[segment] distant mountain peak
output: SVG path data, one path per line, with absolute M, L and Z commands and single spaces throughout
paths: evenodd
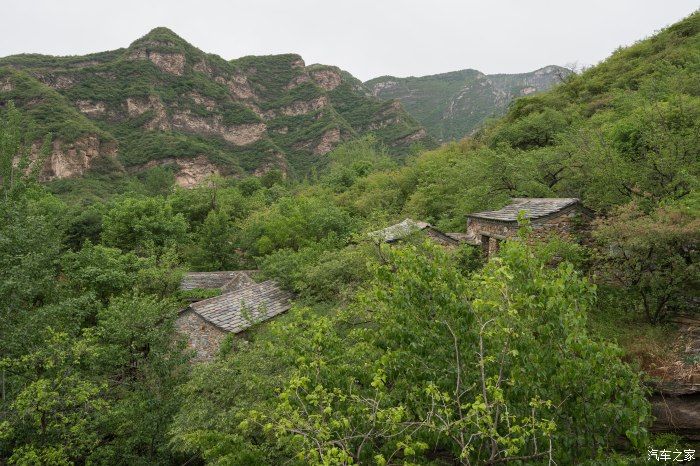
M 530 72 L 515 74 L 486 74 L 474 69 L 466 69 L 420 77 L 399 78 L 391 76 L 384 76 L 367 81 L 365 85 L 374 96 L 387 100 L 398 99 L 412 116 L 425 126 L 431 136 L 439 141 L 464 138 L 474 132 L 487 118 L 503 114 L 512 100 L 518 97 L 546 90 L 562 81 L 572 71 L 556 65 L 549 65 Z

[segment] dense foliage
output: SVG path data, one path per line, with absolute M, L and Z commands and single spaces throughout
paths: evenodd
M 36 183 L 35 157 L 47 154 L 51 138 L 36 152 L 34 117 L 7 105 L 0 120 L 0 459 L 10 464 L 500 464 L 633 464 L 649 440 L 650 409 L 641 375 L 626 351 L 597 330 L 597 319 L 624 314 L 635 322 L 660 322 L 679 312 L 696 312 L 699 208 L 697 198 L 700 91 L 697 86 L 700 15 L 696 14 L 544 94 L 515 101 L 505 117 L 486 126 L 474 138 L 398 160 L 377 136 L 355 139 L 338 147 L 308 177 L 292 178 L 272 169 L 261 177 L 215 178 L 192 189 L 177 189 L 166 166 L 140 176 L 107 175 L 47 186 Z M 425 242 L 419 234 L 393 247 L 372 243 L 366 234 L 408 216 L 430 222 L 447 231 L 463 231 L 466 212 L 501 206 L 511 196 L 577 196 L 601 215 L 588 242 L 577 244 L 557 239 L 534 245 L 528 241 L 528 226 L 487 263 L 471 245 L 447 250 Z M 228 336 L 213 362 L 195 365 L 174 325 L 178 310 L 201 289 L 188 296 L 176 290 L 183 270 L 256 269 L 297 294 L 292 310 L 240 336 Z M 341 86 L 332 97 L 350 113 L 354 105 Z M 293 55 L 263 61 L 272 70 L 294 61 Z M 254 86 L 274 86 L 274 77 L 261 77 Z M 170 38 L 168 30 L 156 30 L 150 40 Z M 171 37 L 174 49 L 198 54 Z M 247 58 L 234 65 L 244 68 L 258 62 Z M 47 57 L 18 57 L 33 64 Z M 115 57 L 98 55 L 100 64 Z

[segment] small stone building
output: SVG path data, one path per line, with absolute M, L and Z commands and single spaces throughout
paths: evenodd
M 236 271 L 232 272 L 187 273 L 181 284 L 181 289 L 222 289 L 221 295 L 192 303 L 180 313 L 176 321 L 176 326 L 181 333 L 187 336 L 189 347 L 197 351 L 194 361 L 198 362 L 211 360 L 215 356 L 224 337 L 229 333 L 240 334 L 256 324 L 267 320 L 288 310 L 291 306 L 291 293 L 280 289 L 274 281 L 270 280 L 259 283 L 254 282 L 250 276 L 251 271 Z
M 517 235 L 518 227 L 518 216 L 520 212 L 524 211 L 524 217 L 529 220 L 533 231 L 532 237 L 542 239 L 554 234 L 571 239 L 575 239 L 582 233 L 586 232 L 594 215 L 592 211 L 584 207 L 578 198 L 513 198 L 510 204 L 498 210 L 473 213 L 468 215 L 467 222 L 467 235 L 476 239 L 481 246 L 485 255 L 489 256 L 498 250 L 499 242 Z
M 412 235 L 421 232 L 437 243 L 444 246 L 456 246 L 465 239 L 466 235 L 461 233 L 444 233 L 426 222 L 412 220 L 407 218 L 401 222 L 390 226 L 381 230 L 374 231 L 368 234 L 371 239 L 377 243 L 385 242 L 390 244 L 406 239 Z

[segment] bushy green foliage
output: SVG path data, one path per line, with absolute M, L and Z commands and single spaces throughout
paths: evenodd
M 302 311 L 295 322 L 275 331 L 278 341 L 307 341 L 308 348 L 300 352 L 296 342 L 288 346 L 298 357 L 280 380 L 283 385 L 280 394 L 236 381 L 233 389 L 246 399 L 263 395 L 252 411 L 236 406 L 235 399 L 224 396 L 208 378 L 226 373 L 224 367 L 240 367 L 269 345 L 253 346 L 242 355 L 206 369 L 188 385 L 189 400 L 176 425 L 176 436 L 211 461 L 227 461 L 238 465 L 252 457 L 268 463 L 292 456 L 307 464 L 346 464 L 400 457 L 422 465 L 436 450 L 445 460 L 481 462 L 522 455 L 534 459 L 551 456 L 559 462 L 596 457 L 599 448 L 620 434 L 628 436 L 638 448 L 643 445 L 649 409 L 635 373 L 618 360 L 620 350 L 586 335 L 585 310 L 595 302 L 594 288 L 567 264 L 554 269 L 546 267 L 523 245 L 509 244 L 503 255 L 471 279 L 465 278 L 445 254 L 433 246 L 421 253 L 413 247 L 386 252 L 389 262 L 376 268 L 374 281 L 347 312 L 310 321 Z M 215 409 L 231 413 L 213 424 L 203 424 L 197 414 Z M 585 376 L 587 385 L 576 381 Z M 201 397 L 202 389 L 212 396 Z
M 188 226 L 182 215 L 173 213 L 171 205 L 163 198 L 127 198 L 115 201 L 111 208 L 104 213 L 103 224 L 102 241 L 108 246 L 117 247 L 124 251 L 135 251 L 142 252 L 154 248 L 158 250 L 164 248 L 177 246 L 184 238 Z
M 697 286 L 697 86 L 691 78 L 697 73 L 697 14 L 548 93 L 517 101 L 504 119 L 492 122 L 474 138 L 413 156 L 399 164 L 380 133 L 340 145 L 302 181 L 273 169 L 262 177 L 212 178 L 210 183 L 188 190 L 172 187 L 167 163 L 137 177 L 97 167 L 80 180 L 59 180 L 48 185 L 64 202 L 35 183 L 27 159 L 14 169 L 12 161 L 34 142 L 21 127 L 25 117 L 8 105 L 0 120 L 0 319 L 0 460 L 13 464 L 362 464 L 523 463 L 623 462 L 619 439 L 628 438 L 632 456 L 645 444 L 650 411 L 638 373 L 622 361 L 633 356 L 601 338 L 614 339 L 601 323 L 634 326 L 631 310 L 648 308 L 652 319 L 690 308 Z M 464 231 L 467 212 L 502 206 L 510 196 L 581 196 L 586 204 L 611 215 L 594 227 L 599 255 L 591 257 L 592 247 L 556 240 L 533 247 L 522 237 L 504 244 L 498 256 L 485 263 L 476 246 L 442 249 L 416 239 L 391 248 L 372 244 L 365 234 L 407 217 L 428 221 L 447 231 Z M 296 294 L 294 309 L 244 334 L 227 338 L 214 362 L 191 367 L 173 322 L 184 301 L 210 297 L 221 291 L 176 292 L 182 270 L 255 269 Z M 120 142 L 130 141 L 129 164 L 144 163 L 146 152 L 167 158 L 202 152 L 251 171 L 261 159 L 273 163 L 280 148 L 333 127 L 342 108 L 346 134 L 364 133 L 353 125 L 391 107 L 352 99 L 353 81 L 343 74 L 345 82 L 329 95 L 339 106 L 306 115 L 286 116 L 267 121 L 277 136 L 231 152 L 224 142 L 164 131 L 140 132 L 148 117 L 117 123 Z M 259 63 L 280 70 L 280 76 L 251 78 L 251 86 L 284 102 L 287 82 L 301 72 L 294 56 L 251 58 L 231 63 L 201 53 L 167 30 L 158 30 L 134 44 L 128 52 L 145 49 L 186 54 L 185 74 L 169 76 L 146 60 L 126 60 L 124 50 L 95 57 L 96 64 L 135 73 L 130 92 L 154 93 L 170 104 L 192 90 L 214 99 L 227 92 L 207 79 L 207 73 L 241 73 Z M 38 56 L 14 58 L 21 67 L 48 66 L 54 61 Z M 66 58 L 61 74 L 82 73 L 82 63 Z M 200 104 L 182 107 L 202 117 L 210 111 Z M 290 95 L 319 91 L 310 83 Z
M 298 196 L 294 198 L 286 197 L 281 199 L 267 209 L 253 213 L 242 226 L 241 237 L 241 244 L 245 250 L 254 255 L 265 255 L 277 249 L 285 248 L 298 249 L 329 237 L 345 237 L 350 233 L 352 226 L 352 220 L 349 214 L 337 206 L 331 201 L 322 197 L 308 197 Z
M 321 300 L 331 301 L 346 297 L 368 278 L 367 262 L 372 256 L 368 242 L 361 246 L 342 248 L 337 238 L 328 238 L 315 244 L 303 247 L 296 251 L 288 248 L 278 250 L 264 257 L 260 262 L 260 267 L 265 274 L 276 279 L 284 286 L 306 296 Z
M 661 321 L 676 313 L 693 309 L 693 300 L 700 289 L 698 265 L 698 253 L 700 241 L 700 210 L 697 195 L 685 202 L 660 207 L 648 216 L 633 204 L 619 210 L 615 216 L 603 221 L 595 233 L 601 248 L 598 267 L 604 279 L 620 289 L 633 304 L 632 310 L 639 310 L 652 323 Z

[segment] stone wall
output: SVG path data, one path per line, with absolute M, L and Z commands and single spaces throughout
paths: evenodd
M 438 244 L 442 246 L 451 247 L 458 245 L 458 241 L 451 238 L 438 230 L 431 227 L 428 227 L 425 231 L 426 235 L 432 240 Z
M 585 242 L 589 232 L 591 218 L 576 208 L 564 209 L 558 214 L 535 220 L 531 222 L 532 233 L 530 237 L 530 241 L 537 241 L 544 240 L 555 234 L 564 239 Z M 482 238 L 482 244 L 485 253 L 492 254 L 498 250 L 498 240 L 508 239 L 516 236 L 518 231 L 518 222 L 506 222 L 475 218 L 468 218 L 467 232 L 477 238 Z M 484 235 L 490 238 L 488 246 L 483 243 Z
M 176 327 L 180 333 L 187 337 L 188 343 L 188 347 L 196 351 L 196 355 L 193 359 L 193 362 L 203 362 L 212 360 L 218 352 L 221 342 L 228 333 L 211 324 L 189 309 L 179 315 L 176 321 Z

